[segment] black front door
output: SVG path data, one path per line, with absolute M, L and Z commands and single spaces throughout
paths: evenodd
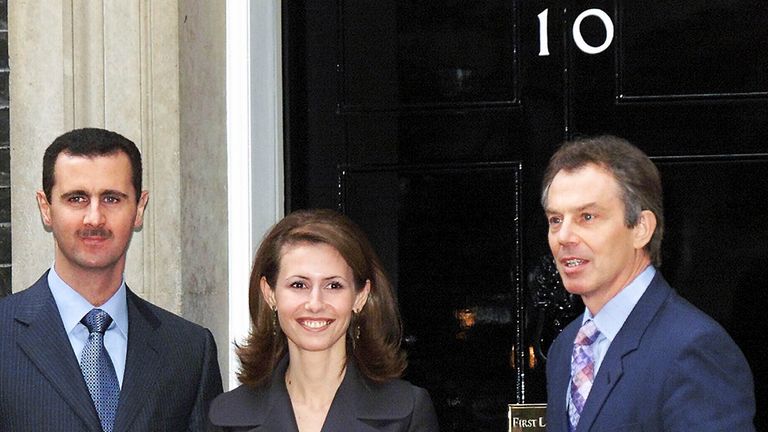
M 506 429 L 508 403 L 545 401 L 544 352 L 558 330 L 580 312 L 580 304 L 564 294 L 549 266 L 545 219 L 539 205 L 540 181 L 545 164 L 560 141 L 577 135 L 607 133 L 621 135 L 645 150 L 661 168 L 664 183 L 667 226 L 662 271 L 676 289 L 723 324 L 745 352 L 755 372 L 758 401 L 758 427 L 768 429 L 768 371 L 760 360 L 768 354 L 762 339 L 768 327 L 763 316 L 768 304 L 762 267 L 768 262 L 768 229 L 762 222 L 768 203 L 768 9 L 759 1 L 521 1 L 306 0 L 283 2 L 286 121 L 286 208 L 337 207 L 355 219 L 369 234 L 398 289 L 410 362 L 406 378 L 430 390 L 444 431 L 494 431 Z

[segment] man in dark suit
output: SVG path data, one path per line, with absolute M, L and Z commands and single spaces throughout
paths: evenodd
M 571 293 L 580 295 L 586 307 L 584 314 L 564 329 L 550 348 L 547 366 L 547 431 L 754 431 L 755 404 L 752 375 L 743 354 L 719 324 L 676 294 L 658 271 L 663 224 L 662 189 L 658 171 L 646 155 L 623 139 L 609 135 L 565 143 L 553 156 L 544 175 L 542 201 L 549 223 L 549 244 L 565 287 Z
M 43 190 L 36 193 L 43 223 L 54 236 L 55 258 L 53 266 L 31 287 L 0 302 L 0 430 L 19 432 L 59 431 L 66 432 L 91 431 L 200 431 L 206 429 L 208 404 L 222 389 L 214 339 L 209 331 L 142 300 L 126 286 L 123 277 L 127 251 L 133 230 L 141 227 L 149 194 L 141 189 L 141 156 L 133 142 L 116 133 L 100 129 L 77 129 L 58 137 L 46 150 L 43 162 Z

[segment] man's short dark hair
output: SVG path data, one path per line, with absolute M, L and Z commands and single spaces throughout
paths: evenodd
M 657 266 L 661 266 L 661 244 L 664 228 L 663 199 L 660 175 L 656 167 L 646 154 L 626 140 L 615 136 L 604 135 L 595 137 L 581 138 L 563 143 L 550 160 L 544 175 L 541 200 L 542 205 L 546 209 L 549 188 L 556 174 L 562 170 L 572 172 L 591 164 L 598 166 L 608 171 L 616 180 L 622 192 L 621 198 L 625 206 L 625 223 L 630 228 L 638 224 L 641 210 L 648 210 L 655 214 L 657 222 L 652 238 L 645 248 L 653 264 Z
M 137 203 L 140 199 L 142 184 L 142 166 L 141 155 L 135 144 L 130 140 L 116 132 L 97 128 L 83 128 L 70 131 L 56 138 L 46 150 L 43 159 L 42 185 L 47 201 L 51 202 L 51 192 L 55 182 L 54 166 L 59 154 L 64 153 L 71 156 L 91 157 L 112 155 L 122 152 L 128 156 L 131 164 L 132 174 L 132 182 L 135 190 Z

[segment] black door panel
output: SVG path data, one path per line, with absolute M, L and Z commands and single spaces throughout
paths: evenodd
M 541 174 L 550 156 L 561 140 L 580 135 L 611 133 L 625 137 L 646 151 L 661 169 L 664 186 L 667 225 L 662 272 L 679 292 L 722 323 L 746 354 L 755 373 L 759 430 L 768 430 L 768 373 L 760 361 L 768 354 L 761 336 L 767 333 L 764 266 L 768 259 L 768 229 L 762 221 L 768 204 L 768 8 L 762 1 L 732 0 L 678 2 L 670 0 L 559 1 L 481 0 L 300 0 L 283 3 L 286 134 L 286 210 L 314 207 L 340 207 L 368 232 L 398 288 L 410 360 L 407 379 L 429 388 L 444 431 L 502 430 L 506 423 L 506 403 L 546 401 L 543 352 L 554 337 L 584 306 L 566 294 L 548 263 L 547 229 L 539 202 Z

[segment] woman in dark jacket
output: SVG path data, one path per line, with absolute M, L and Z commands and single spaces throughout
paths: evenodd
M 406 366 L 405 356 L 400 347 L 402 328 L 396 301 L 380 262 L 362 231 L 348 218 L 330 209 L 293 212 L 274 226 L 264 239 L 257 253 L 250 279 L 249 299 L 252 328 L 246 342 L 237 348 L 242 367 L 238 376 L 243 385 L 218 397 L 211 406 L 210 421 L 228 431 L 328 432 L 333 431 L 437 431 L 438 427 L 433 405 L 426 391 L 399 379 Z

